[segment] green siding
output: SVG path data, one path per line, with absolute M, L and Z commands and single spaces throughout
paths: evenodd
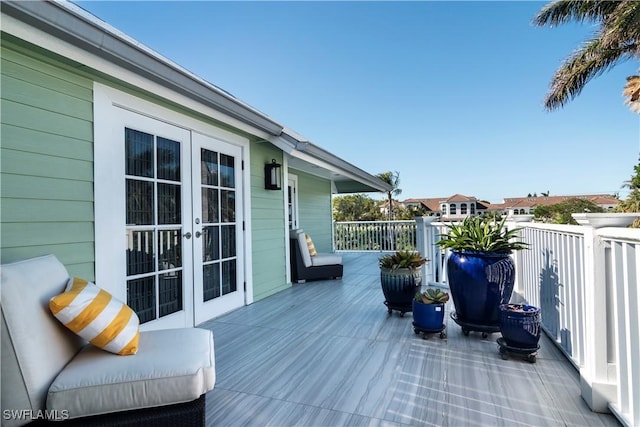
M 254 299 L 259 300 L 288 287 L 286 276 L 285 254 L 286 249 L 284 236 L 286 225 L 286 221 L 284 209 L 284 191 L 264 190 L 264 165 L 274 159 L 281 163 L 282 153 L 275 147 L 267 143 L 251 144 L 251 163 L 250 167 L 251 183 L 252 246 Z
M 2 114 L 0 131 L 2 135 L 0 185 L 2 209 L 0 217 L 2 223 L 1 258 L 2 263 L 51 253 L 55 254 L 67 267 L 71 274 L 94 278 L 93 173 L 92 80 L 44 60 L 37 55 L 26 55 L 24 49 L 6 40 L 3 35 L 1 55 L 1 101 Z
M 332 252 L 332 228 L 331 205 L 331 181 L 297 171 L 290 171 L 298 176 L 298 202 L 299 222 L 300 228 L 304 229 L 306 233 L 312 237 L 316 249 L 321 252 Z

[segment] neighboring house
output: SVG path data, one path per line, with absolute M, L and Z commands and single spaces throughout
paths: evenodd
M 544 196 L 513 198 L 505 198 L 502 204 L 494 204 L 481 201 L 474 197 L 464 196 L 459 193 L 448 198 L 426 198 L 406 199 L 400 203 L 408 207 L 423 207 L 430 215 L 439 216 L 444 220 L 450 220 L 455 221 L 463 219 L 468 216 L 479 215 L 490 212 L 497 212 L 502 214 L 513 215 L 531 214 L 536 206 L 541 206 L 555 204 L 573 198 L 581 198 L 589 200 L 605 210 L 614 210 L 620 201 L 612 195 L 549 196 Z
M 61 2 L 2 2 L 2 78 L 1 263 L 54 253 L 72 274 L 90 279 L 135 309 L 147 329 L 194 325 L 291 286 L 289 259 L 289 228 L 305 228 L 320 251 L 332 250 L 331 195 L 335 193 L 384 192 L 390 189 L 383 181 L 309 142 L 305 138 L 99 20 L 74 4 Z M 283 182 L 279 190 L 265 189 L 265 166 L 274 161 L 282 167 L 273 174 Z
M 460 194 L 456 194 L 449 197 L 411 199 L 403 200 L 402 204 L 408 207 L 422 207 L 429 215 L 438 216 L 444 221 L 458 221 L 470 216 L 481 215 L 490 210 L 493 206 L 481 201 L 474 197 L 465 196 Z
M 514 198 L 505 198 L 502 206 L 504 211 L 510 215 L 525 214 L 532 214 L 534 210 L 537 206 L 547 206 L 560 203 L 567 200 L 575 198 L 585 199 L 592 202 L 605 210 L 611 210 L 615 209 L 620 200 L 611 195 L 601 194 L 593 195 L 573 195 L 551 196 L 538 196 Z

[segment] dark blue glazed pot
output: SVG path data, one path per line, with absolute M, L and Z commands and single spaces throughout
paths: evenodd
M 438 330 L 442 329 L 444 318 L 444 303 L 431 304 L 427 304 L 416 301 L 414 297 L 413 302 L 413 311 L 414 326 L 427 330 Z
M 499 312 L 500 330 L 507 345 L 512 347 L 524 349 L 533 349 L 537 348 L 541 329 L 541 319 L 540 308 L 533 306 L 521 304 L 502 304 L 499 308 Z
M 448 282 L 455 307 L 457 318 L 459 322 L 483 326 L 499 326 L 498 307 L 509 302 L 512 294 L 515 278 L 515 265 L 509 253 L 467 252 L 461 252 L 453 250 L 447 262 L 448 276 Z
M 393 270 L 385 268 L 381 268 L 380 272 L 381 285 L 386 302 L 391 306 L 398 307 L 406 307 L 409 311 L 412 307 L 412 301 L 419 289 L 422 281 L 422 272 L 420 268 L 416 269 L 401 268 Z

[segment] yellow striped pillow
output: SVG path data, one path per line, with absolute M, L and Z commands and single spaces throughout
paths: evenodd
M 131 308 L 94 284 L 86 280 L 73 277 L 69 280 L 65 292 L 52 298 L 49 303 L 50 309 L 54 316 L 69 329 L 92 344 L 107 351 L 121 355 L 132 355 L 137 352 L 139 339 L 139 318 Z
M 310 235 L 306 234 L 305 235 L 310 256 L 317 256 L 317 252 Z

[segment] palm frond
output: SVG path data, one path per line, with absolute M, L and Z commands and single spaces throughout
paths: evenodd
M 601 41 L 603 46 L 614 48 L 618 48 L 625 47 L 635 51 L 635 56 L 640 60 L 640 3 L 636 0 L 624 0 L 619 3 L 617 8 L 609 15 L 603 19 L 601 33 Z
M 586 84 L 594 77 L 598 76 L 622 61 L 633 57 L 635 48 L 627 46 L 616 48 L 602 46 L 601 36 L 597 35 L 587 42 L 569 57 L 556 72 L 552 80 L 549 91 L 545 98 L 545 107 L 550 110 L 560 107 L 580 94 Z
M 627 77 L 627 83 L 624 88 L 623 95 L 628 99 L 624 102 L 630 106 L 631 110 L 635 112 L 640 114 L 640 76 L 637 75 Z
M 550 3 L 543 7 L 533 19 L 533 24 L 537 26 L 557 26 L 572 21 L 601 21 L 612 13 L 619 6 L 620 2 L 616 1 L 584 0 L 558 0 Z

